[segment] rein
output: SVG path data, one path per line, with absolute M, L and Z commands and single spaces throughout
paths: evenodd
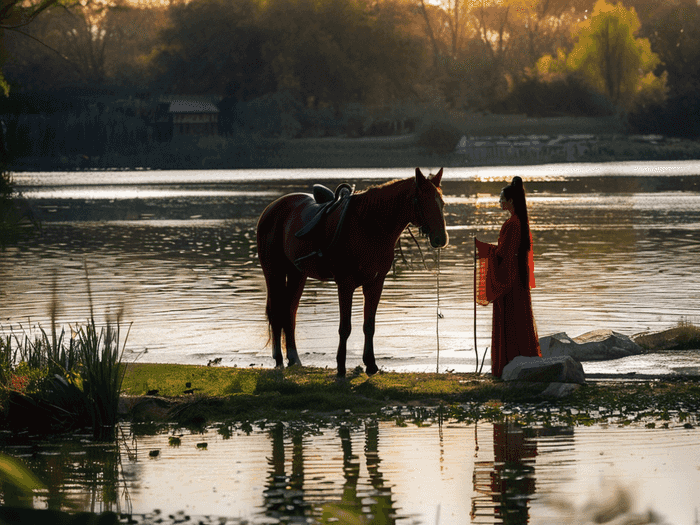
M 439 333 L 439 319 L 443 317 L 440 311 L 440 261 L 441 249 L 437 248 L 436 273 L 436 340 L 437 348 L 436 369 L 436 373 L 439 373 L 439 356 L 440 352 Z M 407 229 L 418 249 L 425 269 L 429 271 L 425 259 L 423 252 L 420 245 L 409 226 L 407 226 Z
M 441 251 L 439 247 L 437 250 L 436 273 L 436 342 L 437 346 L 436 369 L 436 373 L 439 373 L 439 358 L 440 354 L 439 331 L 439 319 L 443 316 L 440 312 L 440 257 Z M 413 201 L 416 219 L 421 225 L 419 228 L 420 233 L 426 236 L 430 235 L 430 229 L 428 225 L 418 199 L 418 187 L 416 182 Z M 419 251 L 425 269 L 428 270 L 423 252 L 409 225 L 407 228 Z
M 413 200 L 414 209 L 414 213 L 418 222 L 421 224 L 419 231 L 424 235 L 428 235 L 430 232 L 423 210 L 419 202 L 417 192 L 418 194 L 418 186 L 416 182 Z

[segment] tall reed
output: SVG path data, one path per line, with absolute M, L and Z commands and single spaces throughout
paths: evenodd
M 106 326 L 98 330 L 95 321 L 87 264 L 84 265 L 90 311 L 90 316 L 86 325 L 78 330 L 78 358 L 81 364 L 80 371 L 83 389 L 92 417 L 93 434 L 96 439 L 113 439 L 116 425 L 118 421 L 118 405 L 125 369 L 121 363 L 130 328 L 128 329 L 121 348 L 120 347 L 122 308 L 118 310 L 115 324 L 108 316 Z
M 127 336 L 124 341 L 124 345 L 120 350 L 120 322 L 113 326 L 109 321 L 105 327 L 98 329 L 92 316 L 86 325 L 80 328 L 78 334 L 79 342 L 77 346 L 79 356 L 83 391 L 92 417 L 93 434 L 96 439 L 111 439 L 114 435 L 115 426 L 118 421 L 118 405 L 125 368 L 121 366 L 121 362 Z

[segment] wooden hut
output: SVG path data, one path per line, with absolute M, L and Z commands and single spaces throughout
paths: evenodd
M 218 118 L 219 110 L 212 102 L 206 102 L 183 100 L 177 100 L 170 103 L 169 112 L 172 118 L 172 123 L 173 137 L 185 135 L 218 135 Z

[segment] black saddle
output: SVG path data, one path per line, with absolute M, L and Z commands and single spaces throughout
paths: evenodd
M 295 237 L 302 239 L 311 239 L 316 246 L 312 252 L 297 259 L 294 262 L 298 269 L 302 270 L 302 263 L 307 259 L 314 257 L 323 257 L 324 252 L 334 246 L 342 228 L 350 199 L 355 188 L 347 183 L 342 183 L 337 187 L 335 192 L 320 184 L 313 185 L 313 195 L 315 202 L 310 208 L 304 212 L 304 225 L 295 233 Z M 325 218 L 339 207 L 341 211 L 337 226 L 330 240 L 324 238 L 320 233 L 325 225 Z
M 342 183 L 337 187 L 335 192 L 324 186 L 319 184 L 315 184 L 312 191 L 315 202 L 311 209 L 304 214 L 310 218 L 306 220 L 304 226 L 298 230 L 294 235 L 298 238 L 304 238 L 310 236 L 318 226 L 322 223 L 324 218 L 341 206 L 345 208 L 350 197 L 353 191 L 353 187 L 346 183 Z

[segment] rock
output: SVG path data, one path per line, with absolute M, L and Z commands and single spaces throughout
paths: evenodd
M 579 362 L 609 360 L 635 355 L 643 353 L 643 349 L 629 337 L 610 330 L 596 330 L 571 339 L 564 332 L 542 337 L 540 341 L 541 352 L 543 357 L 570 356 Z
M 581 364 L 569 356 L 546 357 L 548 358 L 518 356 L 505 366 L 501 378 L 505 381 L 516 381 L 558 383 L 566 383 L 585 384 L 585 375 Z
M 579 389 L 581 386 L 580 384 L 572 383 L 566 383 L 554 382 L 549 384 L 545 390 L 540 394 L 542 397 L 557 398 L 562 398 L 567 396 Z
M 163 421 L 169 418 L 170 411 L 175 405 L 174 401 L 162 398 L 149 396 L 121 396 L 119 400 L 118 414 L 122 417 L 135 421 Z

